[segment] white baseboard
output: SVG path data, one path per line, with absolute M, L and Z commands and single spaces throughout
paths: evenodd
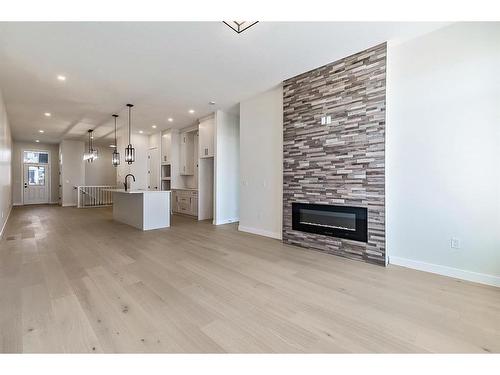
M 12 209 L 13 205 L 11 205 L 7 214 L 5 221 L 2 226 L 2 227 L 0 231 L 0 240 L 3 237 L 4 231 L 10 216 Z
M 397 265 L 418 270 L 469 281 L 493 286 L 500 287 L 500 277 L 498 276 L 486 274 L 440 265 L 398 257 L 390 256 L 389 259 L 389 264 Z
M 62 207 L 74 207 L 78 205 L 76 204 L 73 203 L 69 204 L 63 204 Z
M 23 204 L 24 203 L 20 203 L 16 202 L 17 203 L 13 203 L 12 206 L 22 206 Z
M 239 225 L 238 230 L 244 232 L 250 233 L 258 235 L 272 238 L 280 240 L 282 239 L 282 233 L 280 232 L 278 233 L 270 231 L 255 228 L 243 226 Z
M 215 225 L 221 225 L 225 224 L 234 223 L 239 221 L 239 218 L 229 218 L 227 219 L 219 219 L 215 221 L 214 219 L 213 224 Z

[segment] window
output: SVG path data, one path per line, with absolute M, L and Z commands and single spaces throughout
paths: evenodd
M 45 166 L 29 166 L 28 169 L 28 184 L 31 186 L 41 185 L 45 185 Z
M 48 163 L 48 154 L 47 152 L 39 151 L 24 151 L 24 163 L 31 163 L 35 164 L 42 163 L 44 164 Z

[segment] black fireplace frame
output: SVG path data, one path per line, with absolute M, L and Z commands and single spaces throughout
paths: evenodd
M 363 242 L 367 242 L 368 238 L 367 231 L 367 208 L 363 207 L 343 206 L 320 204 L 298 203 L 292 203 L 292 229 L 294 230 L 318 234 L 346 239 Z M 334 228 L 330 228 L 307 224 L 300 223 L 300 209 L 312 209 L 321 211 L 350 213 L 355 214 L 356 227 L 355 231 L 346 230 Z

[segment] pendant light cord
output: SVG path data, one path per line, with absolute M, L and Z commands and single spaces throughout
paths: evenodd
M 129 144 L 131 144 L 131 105 L 129 105 Z
M 114 141 L 115 148 L 116 150 L 117 144 L 117 119 L 118 115 L 113 115 L 115 124 L 114 138 L 115 142 Z

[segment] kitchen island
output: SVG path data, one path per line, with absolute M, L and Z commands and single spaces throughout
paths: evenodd
M 113 219 L 120 222 L 127 224 L 142 230 L 149 230 L 170 227 L 171 197 L 171 191 L 145 190 L 135 190 L 115 189 L 109 189 L 113 194 Z

